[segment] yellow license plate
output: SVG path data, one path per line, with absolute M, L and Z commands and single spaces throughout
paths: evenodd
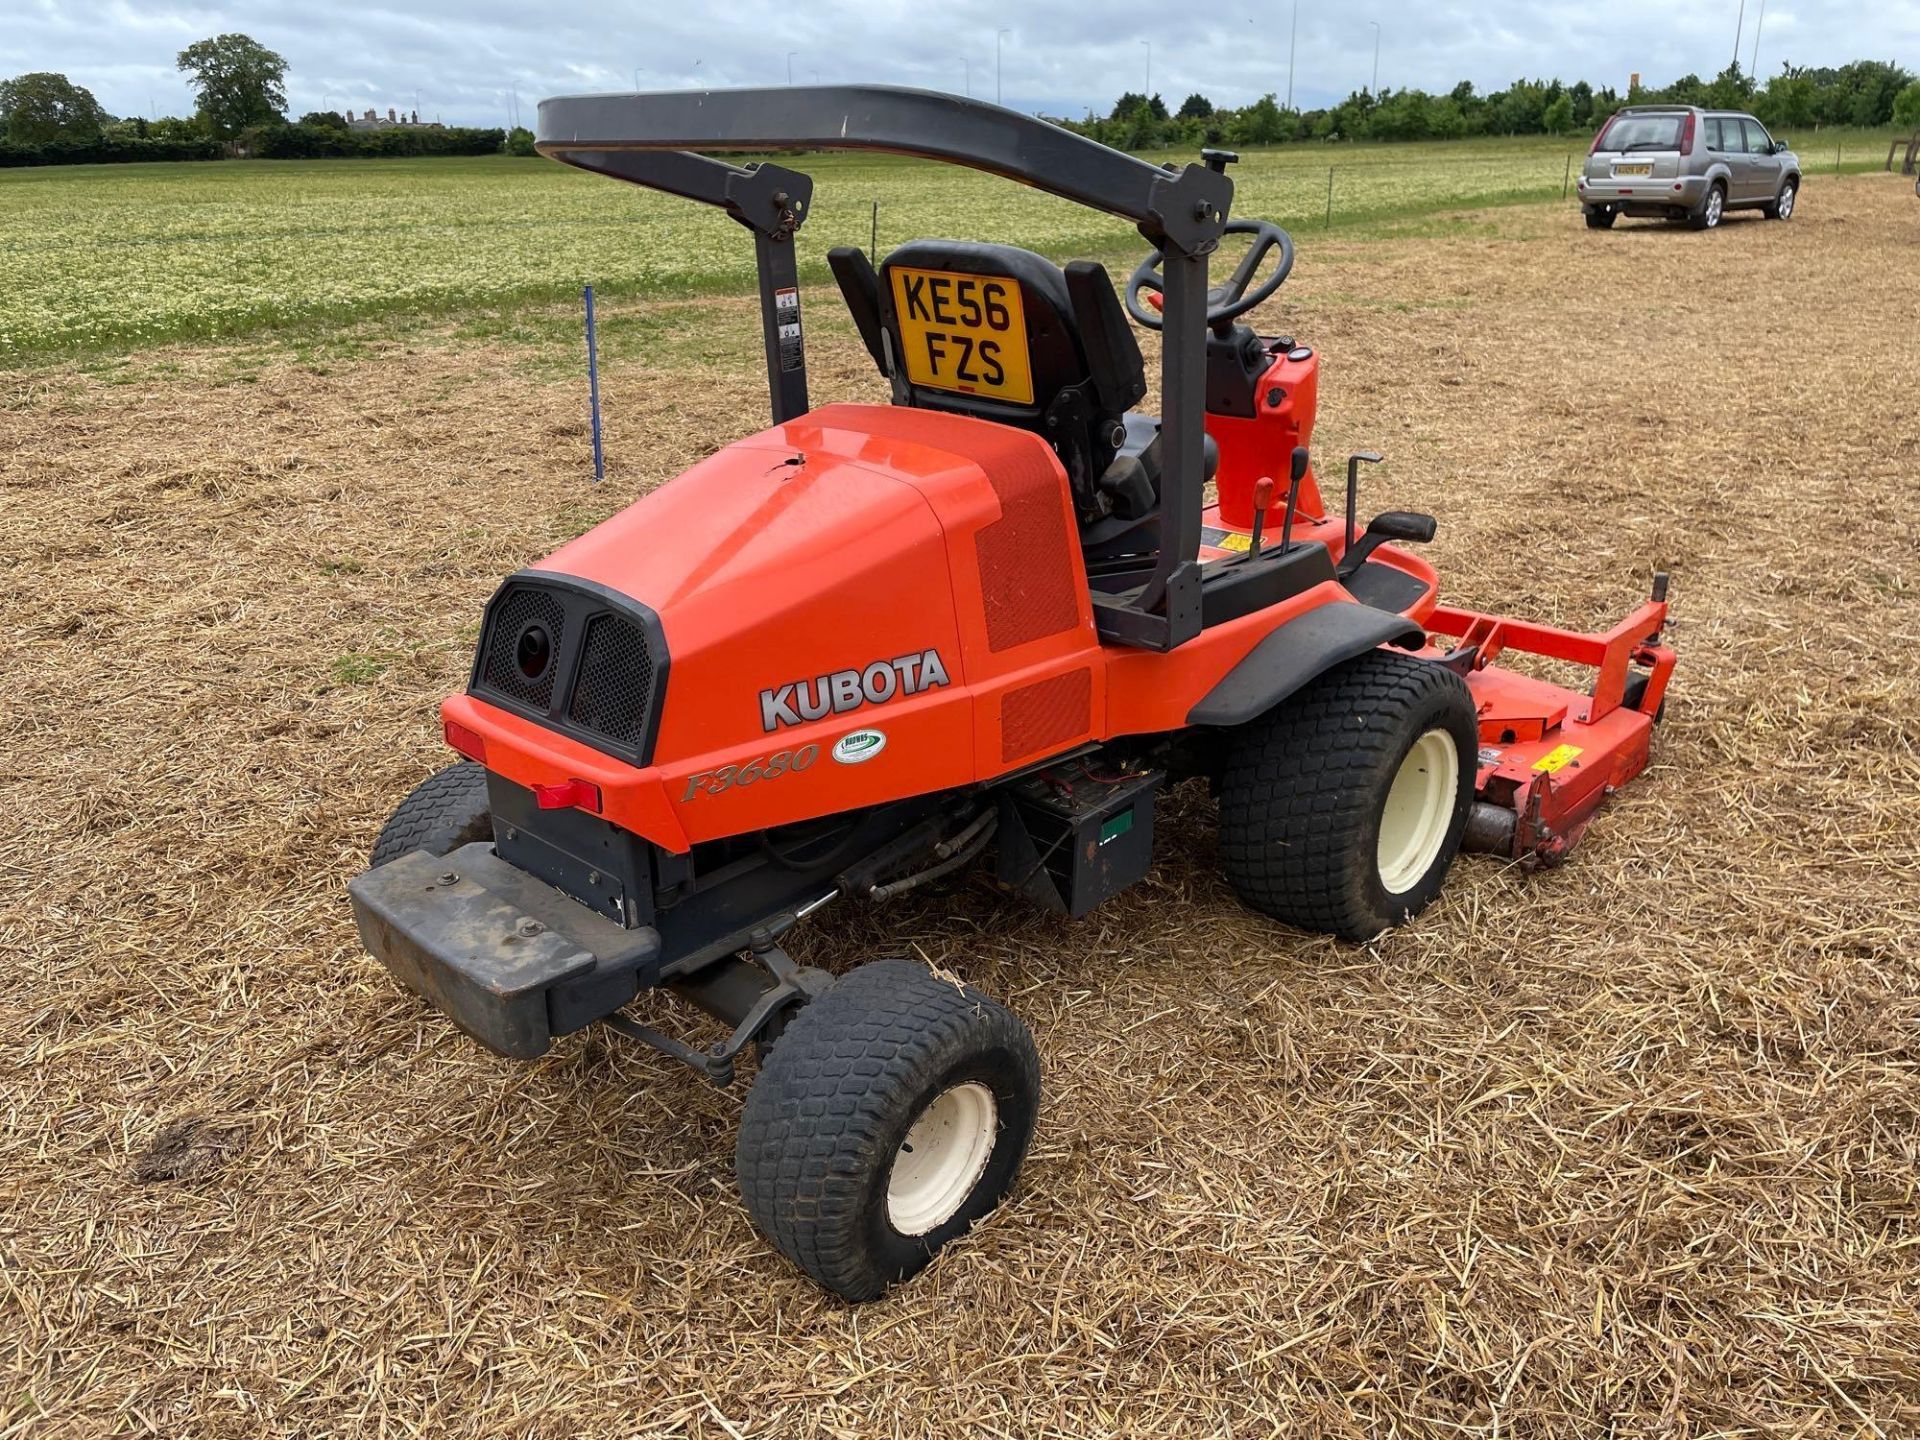
M 895 267 L 889 272 L 908 378 L 915 385 L 1030 406 L 1034 397 L 1020 285 L 1009 277 Z
M 1639 164 L 1617 164 L 1614 168 L 1614 174 L 1624 176 L 1647 176 L 1652 174 L 1652 163 L 1641 163 Z

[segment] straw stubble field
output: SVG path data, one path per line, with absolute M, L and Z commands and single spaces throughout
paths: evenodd
M 857 1311 L 823 1298 L 757 1239 L 733 1195 L 729 1159 L 738 1098 L 615 1036 L 580 1035 L 531 1068 L 487 1058 L 392 983 L 357 947 L 342 892 L 387 808 L 436 763 L 435 701 L 462 681 L 480 607 L 496 580 L 759 420 L 752 311 L 735 300 L 611 314 L 609 483 L 593 490 L 563 312 L 515 331 L 437 321 L 290 349 L 270 341 L 18 373 L 0 405 L 0 696 L 0 1033 L 0 1435 L 1066 1436 L 1907 1434 L 1920 1422 L 1919 760 L 1912 344 L 1919 306 L 1920 214 L 1892 184 L 1857 178 L 1812 186 L 1792 225 L 1736 221 L 1714 236 L 1633 227 L 1591 236 L 1567 208 L 1509 209 L 1397 237 L 1310 242 L 1273 318 L 1324 351 L 1321 454 L 1372 444 L 1391 455 L 1370 499 L 1434 510 L 1449 594 L 1569 623 L 1605 622 L 1671 568 L 1681 669 L 1655 763 L 1561 870 L 1533 875 L 1474 858 L 1420 923 L 1360 948 L 1301 937 L 1239 910 L 1215 874 L 1210 801 L 1174 796 L 1150 881 L 1075 927 L 964 884 L 872 914 L 826 913 L 798 942 L 807 960 L 838 968 L 882 952 L 917 954 L 963 973 L 1031 1021 L 1047 1064 L 1044 1123 L 1014 1202 L 897 1296 Z M 877 393 L 830 295 L 815 292 L 816 398 Z

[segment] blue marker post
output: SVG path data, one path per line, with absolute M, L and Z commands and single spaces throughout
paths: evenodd
M 584 289 L 585 318 L 587 353 L 589 371 L 592 444 L 596 483 L 604 479 L 604 464 L 599 387 L 598 381 L 596 327 L 593 288 L 588 284 Z

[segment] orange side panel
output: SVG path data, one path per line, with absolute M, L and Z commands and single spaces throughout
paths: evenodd
M 833 445 L 857 444 L 860 460 L 917 488 L 938 517 L 946 537 L 952 599 L 973 705 L 971 718 L 975 779 L 986 779 L 1093 738 L 1104 710 L 1104 674 L 1066 476 L 1049 447 L 1031 433 L 960 416 L 900 407 L 838 405 L 826 407 L 786 427 L 803 444 L 808 425 Z M 1033 694 L 1016 703 L 1012 697 L 1064 674 L 1085 673 L 1085 707 L 1063 705 L 1057 688 L 1047 727 L 1032 722 Z

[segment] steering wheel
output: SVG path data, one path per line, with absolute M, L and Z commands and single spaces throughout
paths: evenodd
M 1207 291 L 1207 325 L 1221 327 L 1271 297 L 1286 279 L 1294 261 L 1294 245 L 1288 232 L 1269 221 L 1229 220 L 1222 233 L 1254 236 L 1251 247 L 1225 282 Z M 1141 262 L 1130 275 L 1125 292 L 1126 309 L 1134 322 L 1153 330 L 1163 329 L 1163 315 L 1143 302 L 1142 293 L 1157 297 L 1163 293 L 1160 252 L 1156 250 Z M 1268 253 L 1278 248 L 1280 260 L 1272 275 L 1250 290 L 1249 286 Z

